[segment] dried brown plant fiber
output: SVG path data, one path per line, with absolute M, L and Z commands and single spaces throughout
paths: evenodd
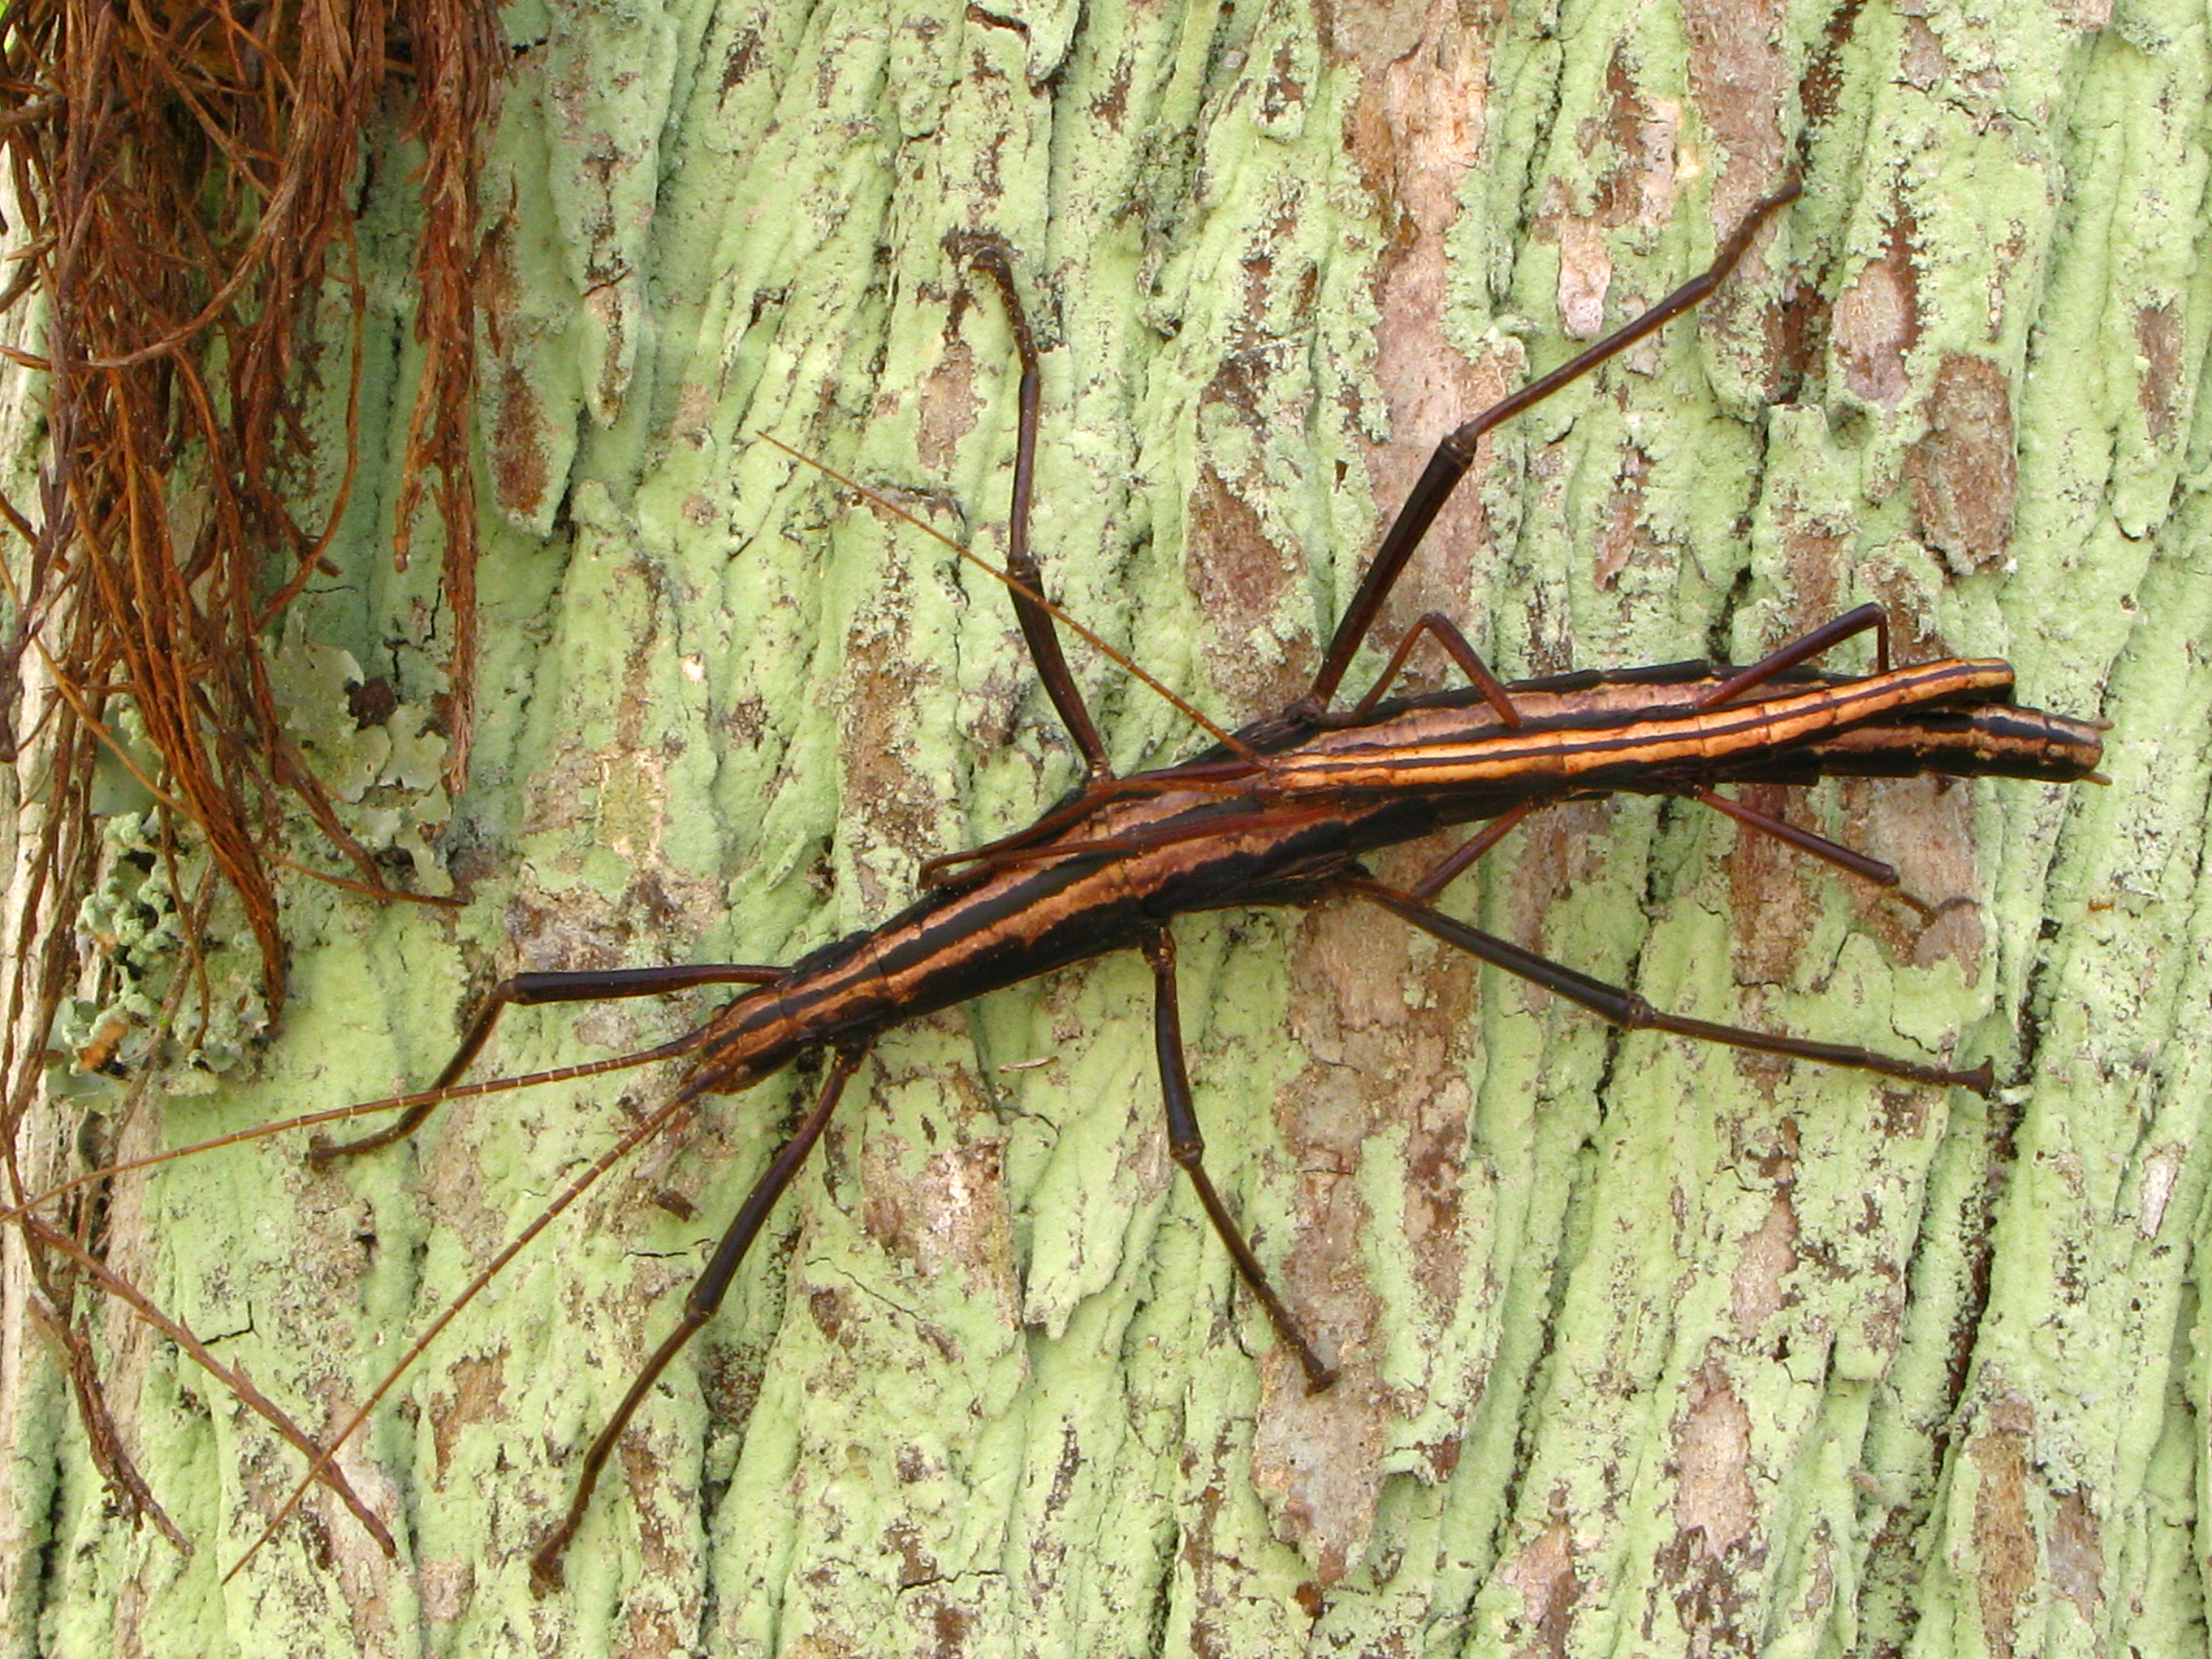
M 426 489 L 442 531 L 449 691 L 442 708 L 451 788 L 465 775 L 470 747 L 476 512 L 468 439 L 474 372 L 475 158 L 501 59 L 493 10 L 477 0 L 404 0 L 346 6 L 29 0 L 0 18 L 0 142 L 12 198 L 0 308 L 35 307 L 34 349 L 8 354 L 42 374 L 47 445 L 33 499 L 1 500 L 8 616 L 0 661 L 6 747 L 35 740 L 51 760 L 41 807 L 17 864 L 31 891 L 5 951 L 8 1016 L 0 1060 L 10 1201 L 32 1191 L 18 1135 L 46 1066 L 56 1011 L 100 969 L 82 960 L 75 918 L 99 875 L 92 791 L 105 755 L 152 793 L 158 853 L 175 879 L 186 852 L 204 854 L 206 873 L 181 911 L 185 960 L 162 1014 L 209 994 L 200 935 L 227 889 L 258 951 L 261 994 L 273 1017 L 284 1000 L 285 949 L 272 876 L 287 817 L 304 811 L 364 888 L 391 893 L 384 872 L 341 824 L 329 793 L 284 732 L 265 655 L 274 625 L 319 568 L 352 491 L 364 302 L 350 244 L 365 132 L 401 105 L 422 154 L 416 329 L 422 349 L 393 551 L 403 564 Z M 174 1536 L 109 1425 L 73 1293 L 96 1266 L 100 1205 L 88 1199 L 24 1235 L 46 1322 L 64 1345 L 94 1457 L 123 1499 Z M 342 471 L 319 477 L 306 401 L 339 379 L 348 385 Z M 332 306 L 352 309 L 351 360 L 329 361 L 307 346 Z M 48 731 L 14 729 L 26 672 L 54 686 Z

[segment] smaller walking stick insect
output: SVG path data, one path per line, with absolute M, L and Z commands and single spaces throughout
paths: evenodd
M 533 1584 L 550 1590 L 623 1428 L 668 1364 L 715 1312 L 773 1206 L 806 1160 L 871 1045 L 902 1022 L 1114 951 L 1141 951 L 1153 973 L 1155 1042 L 1170 1150 L 1279 1340 L 1316 1391 L 1335 1380 L 1329 1359 L 1278 1290 L 1208 1176 L 1180 1030 L 1172 920 L 1186 913 L 1355 897 L 1613 1023 L 1933 1085 L 1990 1091 L 1994 1072 L 1680 1017 L 1446 914 L 1434 901 L 1512 828 L 1548 805 L 1622 792 L 1692 798 L 1868 880 L 1894 885 L 1890 866 L 1717 794 L 1723 784 L 1931 774 L 2068 781 L 2094 778 L 2104 726 L 2012 705 L 2013 670 L 2002 660 L 1956 659 L 1893 666 L 1882 613 L 1864 605 L 1743 668 L 1697 662 L 1502 683 L 1449 618 L 1429 613 L 1409 629 L 1374 684 L 1346 710 L 1334 703 L 1395 580 L 1489 432 L 1698 305 L 1735 269 L 1762 227 L 1798 193 L 1794 181 L 1752 208 L 1705 270 L 1642 316 L 1445 436 L 1373 556 L 1304 696 L 1234 732 L 1212 726 L 1213 746 L 1172 767 L 1117 776 L 1060 648 L 1061 611 L 1046 601 L 1028 532 L 1039 426 L 1039 355 L 1003 244 L 969 237 L 954 250 L 991 281 L 1006 309 L 1019 362 L 1018 426 L 1004 581 L 1036 674 L 1085 764 L 1082 785 L 1018 835 L 923 866 L 924 895 L 900 915 L 782 967 L 721 963 L 514 975 L 489 993 L 437 1081 L 385 1130 L 312 1152 L 320 1164 L 390 1146 L 417 1129 L 438 1101 L 514 1084 L 461 1082 L 507 1007 L 658 995 L 712 984 L 744 988 L 702 1025 L 647 1053 L 547 1075 L 569 1077 L 678 1056 L 690 1063 L 684 1080 L 502 1250 L 420 1340 L 407 1359 L 600 1173 L 702 1096 L 744 1091 L 807 1054 L 829 1060 L 814 1102 L 743 1201 L 675 1322 L 582 1458 L 572 1500 L 532 1558 Z M 1462 824 L 1480 828 L 1410 886 L 1386 885 L 1362 866 L 1367 854 Z M 1455 691 L 1389 698 L 1411 651 L 1425 635 L 1447 652 L 1468 682 Z M 1875 672 L 1854 677 L 1808 665 L 1841 641 L 1868 630 L 1875 635 Z M 315 1479 L 408 1362 L 404 1360 L 317 1461 Z

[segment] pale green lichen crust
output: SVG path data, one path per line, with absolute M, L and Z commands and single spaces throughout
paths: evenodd
M 526 1560 L 602 1421 L 808 1085 L 791 1078 L 707 1107 L 567 1217 L 450 1330 L 345 1460 L 401 1540 L 392 1565 L 322 1497 L 227 1588 L 217 1583 L 299 1474 L 301 1460 L 118 1313 L 99 1324 L 133 1444 L 197 1555 L 110 1522 L 51 1379 L 18 1391 L 15 1490 L 36 1499 L 6 1575 L 11 1652 L 155 1655 L 2203 1654 L 2206 1380 L 2191 1260 L 2203 1223 L 2212 540 L 2197 394 L 2207 343 L 2205 19 L 2180 4 L 1553 7 L 525 4 L 489 167 L 481 718 L 471 781 L 436 849 L 473 902 L 451 916 L 291 884 L 292 1002 L 268 1051 L 162 1124 L 171 1143 L 421 1083 L 449 1051 L 471 997 L 503 972 L 689 960 L 781 963 L 905 903 L 920 860 L 1021 826 L 1077 775 L 995 586 L 757 437 L 772 433 L 991 557 L 1002 553 L 1014 410 L 1008 331 L 943 246 L 962 228 L 1005 237 L 1047 348 L 1036 542 L 1055 599 L 1219 719 L 1249 718 L 1298 690 L 1369 547 L 1440 432 L 1688 276 L 1802 152 L 1807 191 L 1711 306 L 1499 435 L 1407 580 L 1389 625 L 1441 609 L 1508 675 L 1759 649 L 1869 598 L 1893 608 L 1901 653 L 2008 656 L 2029 703 L 2111 720 L 2110 787 L 1831 785 L 1782 810 L 1898 865 L 1934 923 L 1685 805 L 1637 801 L 1543 814 L 1454 891 L 1458 912 L 1680 1012 L 1998 1066 L 1994 1100 L 1627 1038 L 1350 904 L 1181 923 L 1183 1012 L 1211 1170 L 1346 1376 L 1308 1400 L 1164 1152 L 1142 963 L 1113 958 L 922 1023 L 884 1042 L 716 1322 L 654 1393 L 609 1473 L 555 1598 L 532 1596 Z M 499 1246 L 669 1083 L 647 1073 L 449 1106 L 407 1149 L 316 1176 L 291 1143 L 197 1160 L 119 1205 L 114 1259 L 319 1433 Z M 386 553 L 408 380 L 408 152 L 390 135 L 362 225 L 373 314 L 356 510 L 301 635 L 432 708 L 442 649 L 432 547 L 396 575 Z M 522 1012 L 486 1059 L 519 1073 L 658 1041 L 708 1002 Z M 1079 646 L 1070 653 L 1118 764 L 1163 763 L 1200 743 L 1177 714 Z M 421 774 L 384 755 L 362 799 L 418 841 L 447 804 L 371 796 Z

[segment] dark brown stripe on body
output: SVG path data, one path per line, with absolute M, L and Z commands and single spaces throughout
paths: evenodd
M 1626 791 L 1669 792 L 1732 781 L 1924 771 L 2074 779 L 2094 769 L 2102 744 L 2094 727 L 2007 706 L 2012 672 L 2001 661 L 1948 659 L 1866 678 L 1781 680 L 1742 702 L 1700 711 L 1691 704 L 1714 677 L 1617 680 L 1526 694 L 1525 726 L 1508 729 L 1492 712 L 1437 703 L 1402 707 L 1373 723 L 1312 731 L 1261 763 L 1198 761 L 1212 787 L 1193 790 L 1173 769 L 1121 780 L 1083 805 L 1081 797 L 1053 811 L 1066 826 L 1033 844 L 1066 854 L 1002 866 L 963 890 L 930 895 L 878 927 L 811 954 L 775 985 L 728 1006 L 699 1065 L 714 1088 L 743 1088 L 808 1048 L 870 1036 L 884 1027 L 1140 941 L 1173 915 L 1212 908 L 1301 901 L 1324 890 L 1362 855 L 1444 826 L 1492 818 L 1522 802 Z M 1154 842 L 1085 853 L 1088 842 L 1150 836 Z M 1245 793 L 1221 793 L 1224 776 L 1249 775 Z

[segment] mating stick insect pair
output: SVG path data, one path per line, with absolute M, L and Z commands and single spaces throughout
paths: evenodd
M 2001 660 L 1950 659 L 1893 668 L 1883 617 L 1865 605 L 1742 669 L 1692 663 L 1502 684 L 1450 621 L 1432 612 L 1408 630 L 1370 690 L 1346 711 L 1331 706 L 1395 581 L 1491 428 L 1546 398 L 1699 302 L 1731 273 L 1764 223 L 1798 193 L 1794 183 L 1753 207 L 1705 271 L 1639 318 L 1445 437 L 1365 571 L 1306 694 L 1279 713 L 1231 733 L 1183 763 L 1118 777 L 1066 660 L 1028 537 L 1041 405 L 1039 356 L 1003 246 L 971 238 L 954 250 L 990 279 L 1006 305 L 1019 361 L 1018 431 L 1004 581 L 1042 684 L 1085 764 L 1083 784 L 1023 833 L 924 866 L 925 895 L 902 914 L 784 967 L 724 964 L 516 975 L 491 991 L 438 1080 L 386 1130 L 311 1154 L 319 1164 L 389 1145 L 418 1128 L 437 1101 L 512 1085 L 460 1082 L 507 1006 L 651 996 L 712 984 L 746 988 L 699 1028 L 644 1053 L 547 1075 L 570 1078 L 680 1055 L 690 1064 L 684 1080 L 507 1247 L 417 1342 L 408 1360 L 518 1251 L 612 1164 L 702 1096 L 744 1090 L 808 1054 L 829 1058 L 815 1101 L 744 1200 L 677 1319 L 584 1456 L 571 1505 L 534 1555 L 533 1583 L 550 1589 L 623 1427 L 676 1353 L 714 1313 L 773 1206 L 806 1159 L 870 1046 L 902 1022 L 1113 951 L 1141 950 L 1153 971 L 1156 1049 L 1170 1151 L 1271 1326 L 1315 1391 L 1335 1380 L 1322 1349 L 1280 1296 L 1208 1176 L 1180 1031 L 1172 919 L 1191 912 L 1361 897 L 1456 948 L 1626 1028 L 1656 1030 L 1929 1085 L 1990 1090 L 1990 1063 L 1960 1067 L 1680 1017 L 1445 914 L 1433 901 L 1514 827 L 1547 805 L 1618 792 L 1691 797 L 1866 879 L 1894 885 L 1891 867 L 1719 796 L 1721 784 L 1929 774 L 2070 781 L 2095 776 L 2103 726 L 2012 706 L 2012 670 Z M 1363 856 L 1460 824 L 1481 827 L 1411 886 L 1387 886 L 1361 866 Z M 1424 635 L 1448 652 L 1470 684 L 1455 691 L 1385 700 Z M 1849 677 L 1804 666 L 1840 641 L 1870 629 L 1876 635 L 1876 672 Z M 338 1435 L 343 1442 L 392 1382 L 390 1378 Z

